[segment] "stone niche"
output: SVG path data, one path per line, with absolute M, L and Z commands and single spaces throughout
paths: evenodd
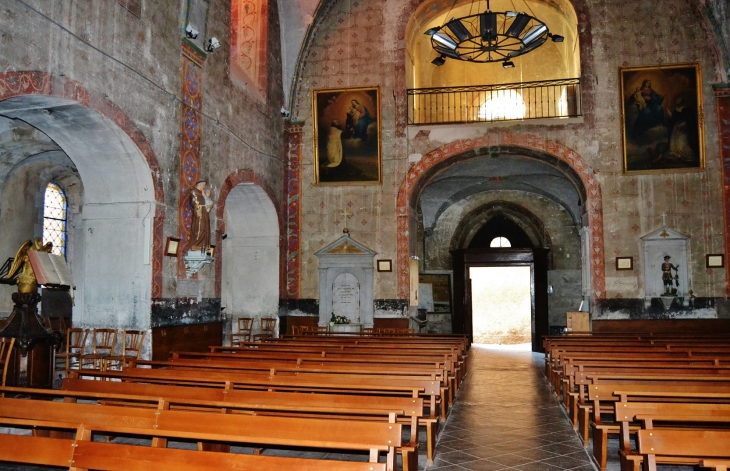
M 374 313 L 373 302 L 373 260 L 376 253 L 353 239 L 347 233 L 336 241 L 314 254 L 319 258 L 319 326 L 327 326 L 333 313 L 338 316 L 346 316 L 352 324 L 359 324 L 363 327 L 373 327 L 373 317 Z
M 678 276 L 679 286 L 674 281 L 671 286 L 677 290 L 676 297 L 682 298 L 687 295 L 690 282 L 688 268 L 688 238 L 689 237 L 665 226 L 642 237 L 644 260 L 644 274 L 645 304 L 650 305 L 651 298 L 660 297 L 664 294 L 664 286 L 662 278 L 662 266 L 665 256 L 671 256 L 670 261 L 674 266 L 678 266 L 678 271 L 672 270 L 672 276 Z

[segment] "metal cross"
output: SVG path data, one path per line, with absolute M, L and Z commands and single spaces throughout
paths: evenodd
M 347 209 L 339 210 L 340 216 L 340 217 L 344 222 L 345 228 L 347 228 L 347 220 L 352 218 L 352 212 L 349 208 L 345 208 Z

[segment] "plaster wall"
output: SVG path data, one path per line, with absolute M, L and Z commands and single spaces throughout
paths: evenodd
M 9 72 L 33 70 L 49 74 L 62 85 L 75 84 L 83 87 L 83 96 L 100 97 L 114 104 L 128 117 L 150 147 L 160 167 L 153 176 L 146 167 L 146 182 L 106 164 L 87 168 L 81 179 L 88 187 L 86 204 L 82 218 L 75 220 L 84 234 L 74 242 L 75 249 L 84 247 L 89 259 L 72 261 L 85 269 L 85 276 L 76 280 L 79 285 L 101 279 L 107 280 L 91 292 L 77 293 L 77 310 L 84 325 L 123 325 L 144 328 L 150 325 L 152 265 L 147 261 L 150 251 L 162 251 L 162 246 L 149 247 L 152 219 L 156 215 L 164 217 L 163 236 L 178 236 L 178 226 L 182 87 L 184 79 L 181 74 L 182 49 L 181 44 L 185 1 L 167 0 L 142 2 L 139 18 L 114 1 L 78 2 L 31 0 L 23 2 L 3 2 L 0 6 L 0 28 L 3 32 L 3 51 L 0 55 L 0 69 Z M 269 31 L 266 60 L 268 82 L 264 91 L 249 90 L 230 83 L 227 66 L 230 29 L 230 1 L 210 0 L 206 35 L 218 37 L 223 46 L 203 61 L 201 76 L 202 110 L 200 116 L 202 143 L 199 153 L 201 177 L 208 179 L 215 198 L 229 175 L 245 167 L 270 188 L 281 189 L 283 171 L 281 103 L 282 99 L 279 12 L 275 1 L 270 2 L 268 13 Z M 150 195 L 154 194 L 152 179 L 161 183 L 162 200 L 118 197 L 129 184 L 124 178 L 135 178 Z M 180 275 L 173 265 L 166 263 L 162 273 L 161 299 L 178 299 Z M 213 269 L 198 275 L 196 292 L 204 298 L 216 298 Z M 136 262 L 132 277 L 117 279 L 117 269 Z M 68 120 L 68 136 L 79 130 L 74 121 Z M 122 294 L 132 285 L 144 287 L 134 289 L 134 297 Z M 106 253 L 105 263 L 99 264 L 93 254 Z M 217 227 L 216 214 L 211 212 L 211 229 Z M 13 83 L 0 83 L 0 89 L 12 89 Z M 89 178 L 88 172 L 99 172 L 101 178 Z M 78 143 L 68 142 L 64 148 L 74 148 Z M 94 144 L 102 150 L 108 142 Z M 93 140 L 87 129 L 86 141 Z M 95 187 L 103 182 L 108 186 Z
M 596 174 L 601 187 L 605 235 L 603 256 L 607 278 L 634 280 L 642 271 L 639 237 L 661 226 L 663 212 L 668 214 L 667 225 L 690 236 L 691 253 L 719 253 L 724 251 L 721 177 L 715 102 L 711 85 L 724 79 L 714 35 L 696 4 L 678 0 L 639 3 L 623 0 L 574 2 L 579 20 L 583 116 L 580 120 L 533 124 L 527 121 L 498 126 L 483 124 L 459 127 L 427 127 L 408 129 L 407 136 L 396 133 L 398 113 L 404 113 L 406 104 L 394 99 L 402 90 L 404 47 L 401 34 L 416 2 L 362 0 L 357 2 L 334 2 L 323 10 L 310 46 L 304 50 L 292 117 L 304 122 L 304 142 L 312 143 L 311 90 L 379 85 L 383 102 L 380 114 L 382 121 L 383 184 L 379 186 L 314 187 L 312 145 L 305 145 L 302 157 L 302 237 L 301 298 L 317 297 L 317 262 L 311 254 L 335 239 L 343 226 L 337 211 L 350 206 L 355 216 L 348 223 L 353 237 L 372 247 L 380 258 L 395 258 L 396 221 L 394 207 L 398 187 L 409 167 L 408 154 L 425 154 L 457 140 L 504 132 L 523 137 L 528 146 L 533 137 L 557 142 L 577 152 Z M 618 84 L 618 67 L 694 62 L 701 64 L 706 170 L 697 172 L 623 175 L 622 165 L 620 103 Z M 721 270 L 705 271 L 703 256 L 694 258 L 691 267 L 694 291 L 700 296 L 724 296 L 725 276 Z M 643 294 L 640 284 L 611 282 L 602 297 L 638 298 Z M 395 274 L 376 274 L 375 298 L 395 297 Z M 617 255 L 635 257 L 635 272 L 614 272 Z

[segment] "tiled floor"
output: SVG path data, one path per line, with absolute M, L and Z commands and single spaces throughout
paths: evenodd
M 543 356 L 524 351 L 506 350 L 473 346 L 471 353 L 471 368 L 467 379 L 464 383 L 439 439 L 435 464 L 429 470 L 447 471 L 456 470 L 516 470 L 543 471 L 562 470 L 593 471 L 595 468 L 542 375 Z

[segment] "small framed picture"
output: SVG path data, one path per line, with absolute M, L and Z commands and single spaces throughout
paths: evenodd
M 633 270 L 633 257 L 616 257 L 616 270 Z
M 207 255 L 208 255 L 212 258 L 214 258 L 215 252 L 215 246 L 213 245 L 209 245 L 206 251 Z
M 377 271 L 380 272 L 392 272 L 392 261 L 390 260 L 377 260 Z
M 164 256 L 176 257 L 178 254 L 179 244 L 181 239 L 172 237 L 168 237 L 166 243 L 164 251 Z
M 706 268 L 724 268 L 724 254 L 706 254 Z

